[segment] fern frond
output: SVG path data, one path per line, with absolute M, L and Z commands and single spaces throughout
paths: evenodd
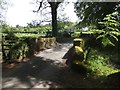
M 109 45 L 115 46 L 114 42 L 113 44 L 112 42 L 109 38 L 105 37 L 103 38 L 102 39 L 102 43 L 105 48 L 108 44 Z
M 103 35 L 99 35 L 96 39 L 104 38 L 106 35 L 104 33 Z
M 114 35 L 111 33 L 110 34 L 111 38 L 112 36 L 117 42 L 118 40 L 118 38 Z

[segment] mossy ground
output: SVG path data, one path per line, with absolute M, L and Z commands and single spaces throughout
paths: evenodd
M 95 49 L 91 49 L 90 54 L 89 52 L 88 65 L 89 63 L 88 67 L 91 68 L 91 69 L 94 74 L 95 72 L 97 76 L 107 76 L 114 73 L 119 72 L 120 70 L 114 67 L 112 63 L 111 61 L 110 63 L 110 53 L 109 55 L 105 53 L 101 52 L 100 51 Z M 114 53 L 115 56 L 117 53 Z
M 119 60 L 117 56 L 118 53 L 115 51 L 111 52 L 111 53 L 108 51 L 107 50 L 105 51 L 100 50 L 96 48 L 91 48 L 91 50 L 88 57 L 88 62 L 86 64 L 82 63 L 80 63 L 78 62 L 76 66 L 74 64 L 72 68 L 74 69 L 72 70 L 74 70 L 81 74 L 82 73 L 85 77 L 86 78 L 91 80 L 92 77 L 94 79 L 94 83 L 96 82 L 99 88 L 100 87 L 106 87 L 106 83 L 110 82 L 106 80 L 108 80 L 108 76 L 112 74 L 114 74 L 120 72 L 120 69 L 116 68 L 118 67 L 115 67 L 114 61 L 111 61 L 111 57 L 113 60 L 113 57 L 116 61 L 115 62 L 118 60 Z M 116 78 L 118 78 L 117 76 Z M 82 69 L 84 70 L 81 70 Z

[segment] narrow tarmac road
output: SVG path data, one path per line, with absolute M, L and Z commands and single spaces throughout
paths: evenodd
M 66 54 L 70 47 L 72 47 L 72 44 L 68 43 L 62 43 L 64 44 L 60 44 L 50 49 L 49 49 L 42 51 L 29 60 L 27 63 L 22 63 L 15 68 L 7 72 L 3 72 L 2 81 L 2 88 L 8 88 L 13 90 L 13 88 L 30 88 L 28 89 L 37 88 L 48 88 L 46 89 L 55 88 L 86 88 L 96 87 L 94 83 L 90 81 L 92 81 L 92 79 L 90 80 L 85 78 L 81 75 L 72 71 L 71 70 L 65 63 L 65 59 L 62 59 L 65 54 Z

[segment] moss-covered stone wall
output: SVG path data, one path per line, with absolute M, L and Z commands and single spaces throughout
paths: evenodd
M 3 39 L 2 52 L 3 53 L 5 53 L 1 55 L 3 55 L 2 62 L 9 62 L 7 63 L 16 62 L 22 62 L 23 60 L 23 59 L 33 56 L 33 55 L 38 53 L 40 51 L 45 49 L 50 48 L 58 43 L 56 41 L 56 38 L 53 37 L 47 38 L 40 37 L 38 38 L 24 38 L 26 39 L 19 41 L 21 40 L 15 40 L 17 41 L 11 44 L 8 42 L 11 42 L 11 40 L 5 40 L 6 42 L 5 44 Z

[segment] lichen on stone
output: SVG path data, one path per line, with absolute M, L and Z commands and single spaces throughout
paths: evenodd
M 83 49 L 81 47 L 77 46 L 73 47 L 75 48 L 75 52 L 76 54 L 80 54 L 83 53 Z
M 84 40 L 81 38 L 75 38 L 73 44 L 74 42 L 74 46 L 78 46 L 83 48 L 82 49 L 84 48 Z

